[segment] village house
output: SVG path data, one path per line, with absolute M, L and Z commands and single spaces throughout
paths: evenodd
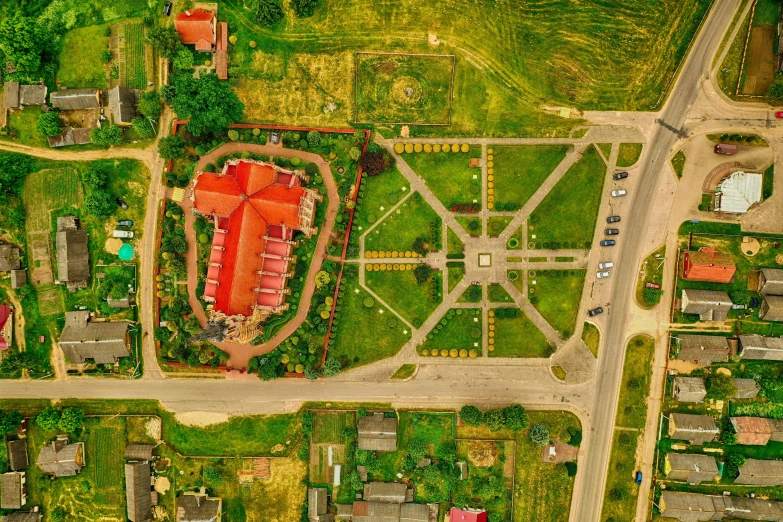
M 175 518 L 176 522 L 221 522 L 222 518 L 222 499 L 210 497 L 203 492 L 184 492 L 177 500 L 176 516 Z
M 0 305 L 0 353 L 10 348 L 13 344 L 13 308 L 8 305 Z
M 137 115 L 137 108 L 139 97 L 139 90 L 117 86 L 108 91 L 108 103 L 111 110 L 114 123 L 121 126 L 130 126 L 133 120 Z
M 404 484 L 395 483 L 372 482 L 364 486 L 363 499 L 352 504 L 342 504 L 337 506 L 337 519 L 355 522 L 376 522 L 380 520 L 384 522 L 430 522 L 430 512 L 433 512 L 437 521 L 438 504 L 420 504 L 412 503 L 413 497 L 413 490 Z
M 50 136 L 46 138 L 50 147 L 55 148 L 67 146 L 80 145 L 91 143 L 90 136 L 91 128 L 75 128 L 67 125 L 59 136 Z
M 759 317 L 766 321 L 773 321 L 778 322 L 783 321 L 783 296 L 771 295 L 764 295 L 762 298 L 762 302 L 759 311 Z
M 733 483 L 738 484 L 764 486 L 774 486 L 783 485 L 783 461 L 773 460 L 746 459 L 746 463 L 739 467 L 739 475 Z
M 8 466 L 13 471 L 20 471 L 26 469 L 29 464 L 29 458 L 27 448 L 26 439 L 15 439 L 17 440 L 8 441 L 7 446 Z
M 17 82 L 4 82 L 4 96 L 3 105 L 9 109 L 20 109 L 26 106 L 41 106 L 46 104 L 47 87 L 43 84 L 28 85 Z
M 736 271 L 736 266 L 731 255 L 727 253 L 721 252 L 713 248 L 703 248 L 695 252 L 685 252 L 683 255 L 683 279 L 691 281 L 699 281 L 719 283 L 729 283 L 732 279 Z
M 59 436 L 56 440 L 45 446 L 41 450 L 37 459 L 36 464 L 42 472 L 53 475 L 56 477 L 65 477 L 74 476 L 82 470 L 85 461 L 84 446 L 84 442 L 69 443 L 67 436 Z
M 777 522 L 783 521 L 783 503 L 746 497 L 718 496 L 681 492 L 663 491 L 659 504 L 661 516 L 675 519 L 685 522 L 695 522 L 728 519 L 753 520 L 763 520 Z
M 706 415 L 699 415 L 676 413 L 672 413 L 669 417 L 668 435 L 673 439 L 690 441 L 694 444 L 701 444 L 714 440 L 720 431 L 713 417 Z
M 127 510 L 127 518 L 132 522 L 147 522 L 152 520 L 152 506 L 151 475 L 150 466 L 148 462 L 125 463 L 125 479 Z
M 43 518 L 42 514 L 37 507 L 32 511 L 28 512 L 24 512 L 18 511 L 6 516 L 3 522 L 41 522 Z
M 679 402 L 699 403 L 703 401 L 707 393 L 705 385 L 704 379 L 700 377 L 681 377 L 677 376 L 674 380 L 672 391 L 673 391 L 673 397 Z
M 488 514 L 485 510 L 468 508 L 460 509 L 452 507 L 449 513 L 450 519 L 451 522 L 488 522 Z
M 309 488 L 308 493 L 308 518 L 310 522 L 334 522 L 334 514 L 327 513 L 328 491 L 324 488 Z
M 88 241 L 88 233 L 81 228 L 79 220 L 73 216 L 66 216 L 57 218 L 57 229 L 56 240 L 58 275 L 58 284 L 65 284 L 71 292 L 88 287 L 90 275 Z
M 738 444 L 745 445 L 766 445 L 770 440 L 777 441 L 783 441 L 783 420 L 772 419 L 757 417 L 731 417 L 730 421 L 736 433 Z
M 692 361 L 701 366 L 708 366 L 715 362 L 724 362 L 728 360 L 730 349 L 727 339 L 721 336 L 697 335 L 687 335 L 683 334 L 678 336 L 680 349 L 676 359 L 686 361 Z
M 758 292 L 764 295 L 783 295 L 783 269 L 767 268 L 761 268 L 759 272 Z
M 91 322 L 89 311 L 74 311 L 65 313 L 66 322 L 59 341 L 59 345 L 70 362 L 74 364 L 84 364 L 87 359 L 91 359 L 97 364 L 113 364 L 120 358 L 130 356 L 130 336 L 128 331 L 129 323 L 125 321 L 103 322 Z
M 15 270 L 21 268 L 20 251 L 18 247 L 6 244 L 0 244 L 0 271 L 5 272 Z
M 778 337 L 767 337 L 755 334 L 749 335 L 739 335 L 739 355 L 741 359 L 758 360 L 783 360 L 783 339 Z
M 178 14 L 175 20 L 175 28 L 180 37 L 180 41 L 186 45 L 194 45 L 196 50 L 202 52 L 212 52 L 216 42 L 217 30 L 217 13 L 213 11 L 198 8 L 183 11 Z
M 99 108 L 101 106 L 100 99 L 100 90 L 92 88 L 84 88 L 80 89 L 68 89 L 52 92 L 50 96 L 50 102 L 53 107 L 63 111 L 67 111 L 89 109 Z
M 363 450 L 380 451 L 396 451 L 397 447 L 397 417 L 386 417 L 384 413 L 377 412 L 358 420 L 357 424 L 358 434 L 358 447 Z
M 754 379 L 746 378 L 734 378 L 733 383 L 737 391 L 732 397 L 734 399 L 748 399 L 755 398 L 758 394 L 760 387 L 758 383 Z
M 151 462 L 154 458 L 154 450 L 155 446 L 151 444 L 128 444 L 125 451 L 124 458 L 130 462 Z
M 664 465 L 666 479 L 687 482 L 690 484 L 698 484 L 715 480 L 719 475 L 718 468 L 715 457 L 706 455 L 692 454 L 667 453 Z
M 728 313 L 732 306 L 732 302 L 727 292 L 722 291 L 685 289 L 682 292 L 681 309 L 682 313 L 699 315 L 701 321 L 722 321 L 726 320 Z
M 25 472 L 8 472 L 0 475 L 0 508 L 5 509 L 20 509 L 26 504 L 27 500 L 26 475 Z

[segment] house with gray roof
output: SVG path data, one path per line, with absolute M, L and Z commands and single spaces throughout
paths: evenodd
M 119 321 L 91 322 L 89 311 L 66 312 L 66 323 L 58 343 L 68 359 L 74 364 L 83 364 L 86 359 L 92 359 L 97 364 L 114 364 L 118 358 L 130 356 L 130 336 L 128 331 L 129 323 L 125 321 Z
M 43 517 L 40 511 L 35 510 L 37 511 L 25 512 L 18 511 L 6 516 L 4 519 L 4 522 L 41 522 Z
M 759 317 L 764 320 L 778 322 L 783 321 L 783 296 L 771 295 L 762 296 L 762 302 L 759 311 Z
M 733 303 L 727 292 L 722 291 L 685 289 L 682 291 L 681 308 L 682 313 L 699 315 L 701 321 L 725 321 Z
M 738 484 L 764 486 L 774 486 L 783 485 L 783 461 L 773 460 L 746 459 L 745 465 L 739 466 L 739 475 L 733 483 Z
M 147 522 L 152 520 L 151 470 L 148 462 L 125 463 L 125 477 L 127 508 L 127 517 L 132 522 Z
M 733 383 L 737 391 L 732 397 L 734 399 L 748 399 L 755 398 L 758 394 L 760 387 L 758 383 L 754 379 L 746 378 L 734 378 Z
M 741 359 L 758 360 L 783 360 L 783 339 L 779 337 L 767 337 L 755 334 L 748 335 L 739 335 L 739 355 Z
M 762 268 L 759 272 L 759 281 L 757 291 L 764 295 L 783 295 L 783 269 L 769 268 Z
M 66 146 L 81 145 L 91 143 L 90 135 L 91 129 L 89 128 L 75 128 L 67 125 L 59 136 L 47 137 L 47 140 L 50 147 L 57 148 Z
M 139 97 L 139 90 L 118 86 L 108 91 L 108 102 L 112 112 L 113 120 L 116 125 L 125 126 L 131 125 L 133 118 L 137 116 L 137 108 Z
M 9 472 L 0 475 L 0 508 L 5 509 L 19 509 L 26 504 L 26 477 L 25 472 Z
M 409 488 L 405 484 L 393 482 L 371 482 L 364 485 L 363 498 L 365 501 L 403 504 L 411 493 L 407 492 Z
M 177 498 L 177 505 L 175 518 L 176 522 L 221 522 L 222 518 L 222 499 L 210 497 L 201 492 L 186 492 Z
M 357 424 L 358 434 L 358 447 L 363 450 L 382 451 L 396 451 L 397 447 L 397 417 L 387 417 L 382 413 L 374 413 L 358 420 Z
M 672 480 L 688 482 L 690 484 L 698 484 L 715 480 L 719 476 L 718 468 L 715 457 L 707 455 L 693 454 L 667 453 L 664 465 L 667 479 Z
M 85 463 L 84 442 L 69 443 L 67 438 L 59 438 L 42 448 L 37 458 L 36 465 L 45 473 L 60 477 L 74 476 L 81 471 Z
M 26 469 L 29 464 L 29 460 L 26 439 L 18 439 L 7 442 L 8 467 L 13 471 L 18 471 Z
M 26 268 L 17 269 L 11 270 L 11 284 L 13 289 L 19 289 L 24 286 L 28 281 Z
M 706 415 L 698 415 L 678 413 L 672 413 L 669 417 L 668 435 L 673 439 L 690 441 L 694 444 L 702 444 L 714 440 L 720 431 L 713 417 Z
M 88 287 L 90 274 L 88 240 L 88 233 L 81 228 L 79 220 L 73 216 L 58 217 L 57 224 L 56 244 L 57 252 L 58 282 L 67 286 L 70 291 Z
M 4 272 L 14 270 L 21 268 L 20 255 L 19 248 L 8 244 L 0 244 L 0 271 Z
M 328 493 L 326 488 L 308 488 L 308 518 L 310 522 L 334 522 L 334 515 L 327 513 L 327 499 Z
M 783 521 L 783 502 L 779 502 L 747 497 L 720 496 L 681 492 L 663 491 L 659 504 L 661 516 L 675 519 L 685 522 L 696 522 L 729 519 L 750 520 L 778 522 Z
M 707 366 L 715 362 L 724 362 L 728 360 L 730 349 L 727 338 L 722 336 L 695 335 L 682 334 L 678 335 L 679 347 L 678 360 L 691 361 L 703 366 Z
M 128 444 L 125 451 L 124 458 L 129 461 L 135 461 L 148 462 L 154 459 L 154 451 L 155 445 L 151 444 L 139 444 Z
M 92 88 L 85 88 L 81 89 L 65 89 L 58 91 L 52 92 L 50 96 L 50 102 L 52 106 L 63 111 L 80 110 L 98 108 L 101 106 L 100 101 L 100 90 Z
M 18 82 L 5 82 L 4 87 L 4 96 L 3 105 L 9 109 L 19 109 L 25 106 L 38 106 L 46 104 L 47 87 L 43 84 L 21 84 Z
M 700 377 L 683 377 L 677 376 L 674 380 L 672 391 L 673 391 L 673 397 L 679 402 L 699 403 L 703 401 L 707 393 L 705 385 L 704 379 Z
M 435 520 L 437 520 L 437 504 L 430 505 L 426 504 L 405 503 L 401 504 L 370 501 L 356 501 L 352 504 L 342 504 L 337 506 L 337 520 L 350 520 L 354 522 L 430 522 L 430 506 L 434 506 Z

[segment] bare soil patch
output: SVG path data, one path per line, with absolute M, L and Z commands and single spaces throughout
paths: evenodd
M 174 416 L 178 422 L 185 425 L 203 427 L 227 422 L 229 418 L 228 414 L 213 412 L 186 412 L 182 413 L 178 413 Z
M 474 441 L 470 443 L 468 457 L 471 462 L 477 467 L 482 468 L 487 468 L 493 465 L 498 456 L 498 448 L 494 441 Z
M 763 95 L 772 83 L 775 69 L 775 57 L 773 53 L 773 42 L 776 28 L 772 25 L 764 25 L 752 29 L 748 52 L 746 59 L 746 78 L 742 90 L 742 94 L 756 96 Z

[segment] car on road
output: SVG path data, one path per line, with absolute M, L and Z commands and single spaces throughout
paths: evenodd
M 597 271 L 596 277 L 599 279 L 608 278 L 611 274 L 611 272 L 609 271 L 599 271 L 598 273 Z
M 116 238 L 129 239 L 134 237 L 134 232 L 132 231 L 115 229 L 113 232 L 113 237 Z
M 170 1 L 165 3 L 164 12 L 165 16 L 170 16 L 172 10 L 173 4 L 174 3 Z
M 629 173 L 625 171 L 621 172 L 620 172 L 613 174 L 613 179 L 616 180 L 621 180 L 627 178 L 629 175 Z
M 622 217 L 615 215 L 613 216 L 611 216 L 607 217 L 607 223 L 611 224 L 612 223 L 620 222 Z
M 602 262 L 598 264 L 599 269 L 603 270 L 614 267 L 614 263 L 612 262 Z
M 602 307 L 597 307 L 588 311 L 588 315 L 589 317 L 593 317 L 600 314 L 604 311 Z
M 132 227 L 133 225 L 133 221 L 131 220 L 122 220 L 118 221 L 118 226 L 123 227 Z
M 614 235 L 619 235 L 619 229 L 613 228 L 606 228 L 605 231 L 605 235 L 609 236 Z
M 604 247 L 617 245 L 615 240 L 603 240 L 601 241 L 600 242 L 600 246 Z
M 652 282 L 646 282 L 645 287 L 649 289 L 654 289 L 658 290 L 660 289 L 660 285 Z
M 638 471 L 637 471 L 635 475 L 635 482 L 637 485 L 641 485 L 643 476 L 642 472 Z
M 783 118 L 783 111 L 776 111 L 775 113 L 775 117 L 779 119 Z
M 627 193 L 628 192 L 624 189 L 617 189 L 619 190 L 614 190 L 611 192 L 611 196 L 614 197 L 618 197 L 625 196 Z
M 124 210 L 128 210 L 129 207 L 128 206 L 126 202 L 121 198 L 116 198 L 116 203 Z
M 473 286 L 479 286 L 481 283 L 478 281 L 472 281 L 470 284 Z

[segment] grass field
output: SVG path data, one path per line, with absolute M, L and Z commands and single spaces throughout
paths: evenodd
M 481 148 L 473 147 L 467 152 L 457 152 L 419 153 L 403 154 L 403 158 L 416 173 L 423 178 L 428 187 L 448 209 L 455 205 L 474 205 L 477 212 L 481 207 L 481 169 L 469 167 L 470 158 L 481 157 Z
M 481 218 L 477 217 L 459 216 L 454 217 L 458 223 L 462 226 L 469 235 L 473 237 L 477 237 L 481 236 L 482 232 L 482 222 Z
M 451 292 L 464 277 L 465 273 L 464 265 L 460 267 L 447 267 L 448 275 L 448 291 Z
M 511 216 L 490 216 L 487 220 L 487 234 L 491 237 L 498 237 L 513 219 L 513 217 Z
M 456 233 L 449 227 L 447 230 L 447 254 L 453 255 L 462 253 L 464 249 L 464 244 Z
M 495 315 L 494 320 L 494 349 L 488 353 L 492 357 L 548 357 L 554 353 L 554 347 L 520 308 L 513 318 L 497 316 L 498 309 L 494 311 Z
M 467 309 L 459 308 L 450 310 L 428 335 L 426 341 L 416 349 L 422 355 L 426 349 L 428 354 L 453 349 L 469 351 L 476 350 L 479 354 L 482 349 L 482 317 L 479 309 Z
M 676 174 L 678 179 L 682 178 L 686 157 L 684 153 L 681 149 L 674 156 L 671 160 L 672 167 Z
M 454 62 L 454 56 L 418 56 L 398 54 L 357 53 L 356 58 L 356 121 L 368 123 L 417 124 L 448 124 L 450 120 L 451 97 Z
M 570 168 L 529 217 L 529 236 L 537 248 L 589 248 L 592 243 L 606 172 L 606 166 L 595 148 L 591 146 L 585 152 L 582 158 Z
M 606 161 L 608 162 L 610 154 L 611 154 L 612 147 L 612 143 L 597 143 L 596 146 L 601 152 L 603 155 Z
M 735 98 L 736 90 L 738 83 L 742 59 L 742 55 L 750 25 L 750 16 L 746 16 L 736 36 L 733 41 L 728 42 L 729 32 L 724 37 L 724 42 L 722 42 L 722 48 L 726 45 L 730 46 L 725 58 L 721 65 L 717 71 L 717 79 L 718 85 L 723 92 L 730 97 Z M 730 27 L 734 27 L 743 11 L 746 4 L 754 0 L 742 0 L 740 5 Z M 716 53 L 716 61 L 719 56 L 720 53 Z
M 645 288 L 645 283 L 650 282 L 662 285 L 665 245 L 663 245 L 645 259 L 639 274 L 636 286 L 636 298 L 639 305 L 646 309 L 650 309 L 657 305 L 660 301 L 662 296 L 662 290 L 650 289 Z
M 487 294 L 490 302 L 495 303 L 512 303 L 514 300 L 508 293 L 502 285 L 498 284 L 489 284 L 487 288 Z
M 621 389 L 618 405 L 616 423 L 617 427 L 644 429 L 647 415 L 647 399 L 650 387 L 650 376 L 655 344 L 654 340 L 647 336 L 640 335 L 630 339 L 626 350 Z
M 130 22 L 122 25 L 121 33 L 124 37 L 124 45 L 120 45 L 120 72 L 121 76 L 124 80 L 125 87 L 136 89 L 146 89 L 147 83 L 144 43 L 144 26 L 142 22 Z
M 546 270 L 542 271 L 529 272 L 529 300 L 549 323 L 565 340 L 574 334 L 579 305 L 581 300 L 586 270 Z
M 496 195 L 495 210 L 500 211 L 517 210 L 523 206 L 564 158 L 571 146 L 493 146 L 494 178 L 493 182 Z
M 600 333 L 596 326 L 591 323 L 585 322 L 582 335 L 582 339 L 593 355 L 597 358 L 600 344 Z
M 82 192 L 79 175 L 75 169 L 68 167 L 59 168 L 42 170 L 28 175 L 25 179 L 24 191 L 27 229 L 31 231 L 48 230 L 51 223 L 50 212 L 72 205 L 81 206 Z
M 409 193 L 409 183 L 398 170 L 394 169 L 379 176 L 365 176 L 362 180 L 359 196 L 361 200 L 357 206 L 357 210 L 354 218 L 361 231 L 366 229 L 377 221 L 405 196 Z
M 60 55 L 60 65 L 57 75 L 57 79 L 60 88 L 92 88 L 105 89 L 107 85 L 107 66 L 100 53 L 108 48 L 109 37 L 105 36 L 105 30 L 110 24 L 93 25 L 68 31 L 64 36 Z
M 601 516 L 601 521 L 615 520 L 619 521 L 626 520 L 633 520 L 635 515 L 638 489 L 634 482 L 634 473 L 636 469 L 636 460 L 635 455 L 638 442 L 638 434 L 634 431 L 624 431 L 616 430 L 613 437 L 602 511 Z
M 37 131 L 36 126 L 39 118 L 42 112 L 40 108 L 36 106 L 28 106 L 19 111 L 8 112 L 8 126 L 12 132 L 16 132 L 16 137 L 4 136 L 0 137 L 0 139 L 17 142 L 27 145 L 41 147 L 48 147 L 48 140 Z
M 620 143 L 616 167 L 629 167 L 635 164 L 638 160 L 641 154 L 644 145 L 640 143 Z
M 454 98 L 449 135 L 554 134 L 570 128 L 575 123 L 539 109 L 542 104 L 576 106 L 583 109 L 646 110 L 657 107 L 709 3 L 705 0 L 686 2 L 664 0 L 651 5 L 641 0 L 613 1 L 587 6 L 554 4 L 538 0 L 521 10 L 513 4 L 490 1 L 449 0 L 447 4 L 423 6 L 411 0 L 371 5 L 355 0 L 329 4 L 309 19 L 291 19 L 277 28 L 266 29 L 256 25 L 241 0 L 221 2 L 221 12 L 239 39 L 231 48 L 230 60 L 249 118 L 267 121 L 287 121 L 293 124 L 344 124 L 352 118 L 353 79 L 354 51 L 418 52 L 456 55 Z M 558 40 L 549 37 L 567 26 L 567 37 Z M 264 65 L 266 55 L 272 57 L 273 65 Z M 526 46 L 526 53 L 518 52 L 520 42 Z M 257 42 L 256 50 L 249 47 L 249 41 Z M 331 101 L 336 106 L 325 111 Z
M 458 299 L 457 303 L 477 303 L 481 301 L 483 291 L 482 286 L 476 285 L 470 285 L 464 292 L 462 296 Z
M 417 364 L 409 364 L 407 363 L 400 366 L 394 373 L 391 377 L 392 380 L 404 380 L 409 378 L 413 376 L 417 368 Z
M 366 273 L 365 279 L 367 286 L 415 327 L 419 327 L 437 307 L 442 300 L 442 274 L 437 271 L 433 272 L 430 281 L 423 285 L 417 283 L 412 271 L 374 271 Z M 372 321 L 364 324 L 372 324 Z
M 415 240 L 420 237 L 426 240 L 432 250 L 440 249 L 442 220 L 419 193 L 414 193 L 397 208 L 395 212 L 389 215 L 371 232 L 365 237 L 365 250 L 402 251 L 410 250 Z

